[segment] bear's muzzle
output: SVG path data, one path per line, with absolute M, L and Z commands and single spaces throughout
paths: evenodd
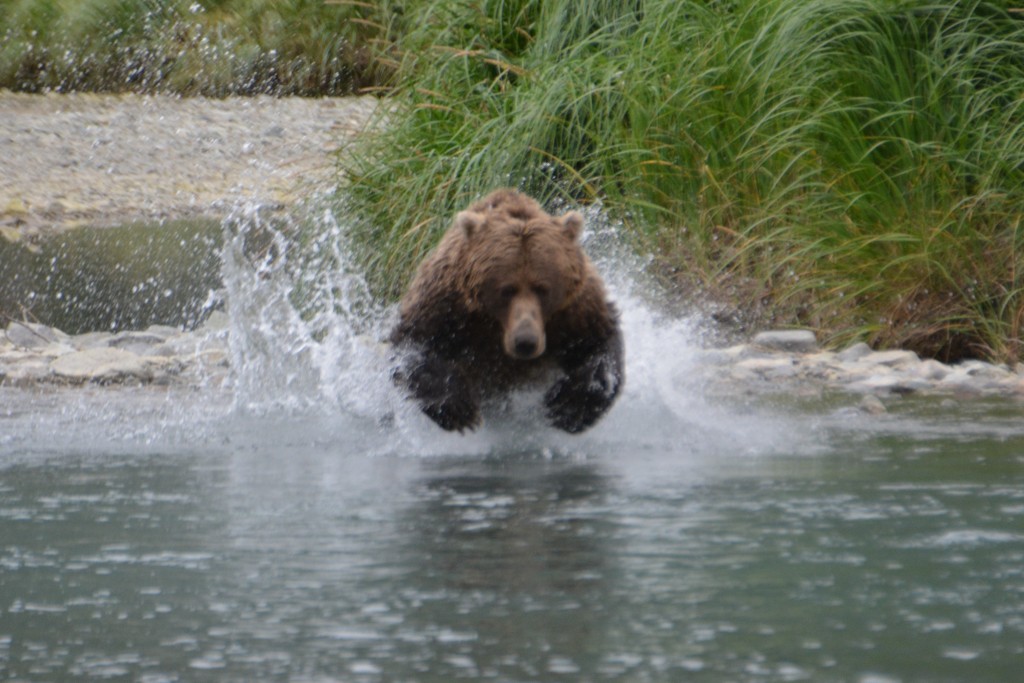
M 513 358 L 521 360 L 529 360 L 537 358 L 545 352 L 546 342 L 541 314 L 540 304 L 532 297 L 520 297 L 513 301 L 510 307 L 504 338 L 504 349 L 507 355 Z

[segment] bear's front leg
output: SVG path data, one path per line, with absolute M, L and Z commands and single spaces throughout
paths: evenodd
M 444 430 L 462 432 L 467 429 L 474 430 L 481 422 L 479 403 L 476 393 L 457 364 L 432 354 L 416 354 L 405 362 L 405 370 L 397 375 L 407 387 L 413 398 L 419 402 L 421 410 Z
M 548 417 L 553 425 L 570 433 L 580 433 L 593 425 L 614 403 L 624 380 L 623 346 L 620 332 L 616 330 L 608 340 L 574 362 L 564 367 L 565 373 L 546 393 L 545 402 Z

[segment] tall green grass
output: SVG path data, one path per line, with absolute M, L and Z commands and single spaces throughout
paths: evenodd
M 350 210 L 364 217 L 356 232 L 377 291 L 394 295 L 458 209 L 495 185 L 516 185 L 547 201 L 598 201 L 681 285 L 754 318 L 753 325 L 808 325 L 837 346 L 860 338 L 878 346 L 903 346 L 946 361 L 975 356 L 1019 361 L 1024 319 L 1024 17 L 1011 3 L 908 0 L 635 0 L 489 0 L 446 2 L 407 2 L 392 53 L 400 61 L 387 129 L 342 159 Z
M 374 42 L 387 39 L 393 11 L 389 2 L 364 3 L 352 0 L 67 0 L 0 0 L 0 86 L 30 92 L 71 90 L 165 92 L 219 96 L 234 94 L 342 94 L 379 83 L 392 69 L 375 56 Z M 367 5 L 386 23 L 365 20 Z

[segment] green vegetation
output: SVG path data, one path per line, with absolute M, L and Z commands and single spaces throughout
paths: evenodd
M 641 250 L 656 254 L 658 270 L 685 292 L 741 313 L 748 325 L 807 325 L 836 345 L 860 339 L 878 346 L 899 346 L 948 361 L 973 356 L 1015 361 L 1024 355 L 1024 10 L 1019 0 L 259 0 L 0 0 L 0 84 L 27 90 L 122 89 L 192 93 L 343 93 L 362 86 L 388 85 L 391 95 L 384 132 L 347 151 L 339 163 L 349 178 L 345 210 L 362 218 L 354 234 L 375 292 L 394 297 L 457 210 L 497 185 L 515 185 L 548 202 L 599 202 Z
M 893 0 L 584 0 L 483 0 L 409 3 L 396 47 L 401 61 L 387 130 L 340 161 L 350 178 L 349 211 L 367 218 L 357 231 L 374 287 L 393 296 L 458 208 L 495 185 L 517 185 L 546 200 L 598 201 L 683 286 L 756 316 L 755 324 L 805 324 L 836 345 L 862 338 L 878 346 L 903 346 L 947 361 L 972 356 L 1020 360 L 1024 294 L 1024 15 L 1002 3 Z
M 328 3 L 323 0 L 0 0 L 0 86 L 30 92 L 71 90 L 158 92 L 216 96 L 265 93 L 279 95 L 345 94 L 380 81 L 392 69 L 374 55 L 373 43 L 387 37 L 387 26 L 362 20 L 365 3 L 343 0 Z M 390 13 L 386 2 L 373 4 L 382 17 Z

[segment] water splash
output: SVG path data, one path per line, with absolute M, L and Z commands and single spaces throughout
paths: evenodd
M 313 211 L 297 216 L 276 216 L 257 203 L 239 206 L 226 220 L 223 278 L 231 321 L 230 348 L 235 375 L 234 400 L 236 409 L 256 414 L 282 410 L 340 410 L 355 414 L 372 414 L 376 396 L 365 395 L 384 362 L 374 336 L 382 327 L 387 310 L 372 299 L 361 276 L 352 268 L 341 226 L 329 211 Z
M 230 372 L 218 364 L 195 363 L 194 375 L 180 385 L 112 389 L 97 387 L 5 397 L 0 387 L 0 449 L 57 455 L 84 448 L 119 453 L 249 449 L 290 453 L 309 448 L 330 452 L 422 457 L 429 456 L 590 458 L 608 455 L 610 460 L 648 464 L 632 468 L 637 472 L 719 461 L 724 457 L 805 451 L 817 436 L 806 418 L 705 398 L 705 385 L 714 366 L 702 362 L 705 322 L 701 315 L 672 313 L 660 304 L 669 297 L 647 276 L 648 264 L 625 245 L 619 229 L 597 206 L 586 209 L 585 247 L 595 262 L 620 310 L 625 347 L 625 387 L 614 407 L 594 428 L 576 437 L 547 426 L 540 390 L 520 392 L 486 413 L 484 427 L 467 435 L 444 433 L 391 383 L 392 349 L 383 341 L 397 318 L 396 308 L 375 300 L 352 257 L 345 218 L 325 208 L 327 202 L 312 200 L 304 207 L 285 213 L 256 202 L 240 203 L 223 223 L 222 290 L 216 296 L 227 305 L 228 327 L 193 333 L 198 355 L 210 340 L 216 350 L 228 345 Z
M 615 407 L 597 426 L 582 436 L 571 436 L 545 426 L 538 392 L 523 392 L 511 398 L 500 416 L 489 416 L 483 429 L 468 435 L 448 434 L 438 429 L 391 385 L 387 345 L 382 342 L 395 318 L 395 309 L 375 302 L 349 252 L 345 222 L 327 210 L 315 210 L 282 218 L 255 204 L 240 206 L 225 223 L 224 279 L 231 318 L 231 361 L 235 370 L 234 403 L 237 412 L 253 415 L 317 413 L 344 425 L 338 434 L 376 433 L 371 451 L 404 455 L 488 455 L 513 451 L 565 456 L 610 452 L 615 454 L 672 451 L 752 453 L 768 450 L 793 438 L 774 420 L 739 415 L 733 410 L 712 406 L 703 399 L 700 357 L 703 321 L 698 315 L 673 315 L 658 308 L 658 289 L 645 274 L 646 263 L 625 245 L 616 226 L 597 207 L 586 209 L 587 229 L 583 239 L 620 310 L 626 346 L 626 387 Z

